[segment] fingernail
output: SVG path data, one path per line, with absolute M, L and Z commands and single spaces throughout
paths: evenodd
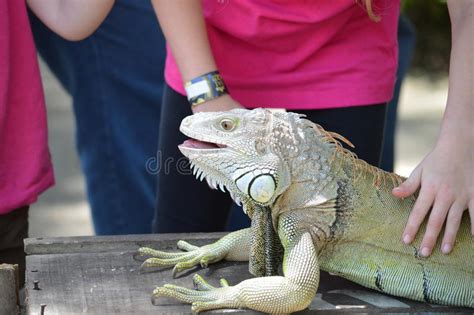
M 442 247 L 442 252 L 445 254 L 449 254 L 451 252 L 452 248 L 450 244 L 444 244 Z
M 406 244 L 409 244 L 411 241 L 411 236 L 409 234 L 405 234 L 403 238 L 403 242 Z
M 427 247 L 423 247 L 420 252 L 421 256 L 426 257 L 428 257 L 430 254 L 430 252 L 428 248 Z

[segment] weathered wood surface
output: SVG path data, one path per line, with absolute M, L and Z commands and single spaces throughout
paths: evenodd
M 29 239 L 24 242 L 27 255 L 27 277 L 26 290 L 28 314 L 40 314 L 42 304 L 46 305 L 44 314 L 185 314 L 191 314 L 190 306 L 170 299 L 160 299 L 157 306 L 151 304 L 151 292 L 157 286 L 169 283 L 192 287 L 191 275 L 197 272 L 214 284 L 218 284 L 219 278 L 226 278 L 231 285 L 250 277 L 246 263 L 222 262 L 212 265 L 207 269 L 197 268 L 182 274 L 176 279 L 172 278 L 170 268 L 151 273 L 141 274 L 138 270 L 140 263 L 132 259 L 132 255 L 139 246 L 147 245 L 164 250 L 176 250 L 176 242 L 180 239 L 185 239 L 196 245 L 205 245 L 223 235 L 221 232 L 207 234 L 178 234 L 126 236 Z M 472 310 L 431 305 L 383 295 L 344 280 L 324 274 L 322 278 L 318 294 L 308 309 L 300 314 L 353 312 L 360 313 L 388 313 L 441 312 L 472 313 Z M 258 314 L 247 310 L 231 311 L 240 314 Z M 34 281 L 38 281 L 39 290 L 34 290 Z M 222 309 L 210 313 L 223 313 Z
M 18 284 L 19 280 L 18 273 L 18 267 L 13 265 L 5 264 L 0 264 L 0 315 L 19 314 L 18 297 Z
M 185 239 L 191 242 L 195 241 L 201 244 L 206 244 L 227 234 L 228 233 L 195 233 L 191 234 L 174 234 L 148 235 L 131 235 L 109 236 L 91 237 L 87 236 L 73 237 L 39 238 L 24 239 L 26 255 L 58 254 L 79 253 L 94 253 L 119 251 L 135 250 L 140 246 L 150 246 L 154 247 L 159 246 L 164 249 L 176 249 L 176 239 Z

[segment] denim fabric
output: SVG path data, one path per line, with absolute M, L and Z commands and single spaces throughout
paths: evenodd
M 397 71 L 397 78 L 395 86 L 393 98 L 388 104 L 384 140 L 380 167 L 386 171 L 393 172 L 394 168 L 395 142 L 395 137 L 397 117 L 397 109 L 401 87 L 403 80 L 407 73 L 410 65 L 415 46 L 415 29 L 407 17 L 402 14 L 399 19 L 398 32 L 398 45 L 399 61 Z
M 119 234 L 150 233 L 154 209 L 156 185 L 155 176 L 146 169 L 147 160 L 156 155 L 160 112 L 163 84 L 163 70 L 165 54 L 165 43 L 150 1 L 118 0 L 108 17 L 98 30 L 88 39 L 78 42 L 67 42 L 51 32 L 32 16 L 32 26 L 37 47 L 42 57 L 65 88 L 72 96 L 77 129 L 76 140 L 82 168 L 86 177 L 87 195 L 91 206 L 93 221 L 96 233 L 100 235 Z

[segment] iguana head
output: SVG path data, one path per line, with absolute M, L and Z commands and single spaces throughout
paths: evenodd
M 333 172 L 332 170 L 336 156 L 341 157 L 360 168 L 368 168 L 365 162 L 357 162 L 354 154 L 342 147 L 341 142 L 353 146 L 347 139 L 335 133 L 325 131 L 322 127 L 305 119 L 299 114 L 281 111 L 274 111 L 259 108 L 253 110 L 237 109 L 226 112 L 216 112 L 198 113 L 187 117 L 181 122 L 180 131 L 191 138 L 179 146 L 182 153 L 189 158 L 192 167 L 199 180 L 205 178 L 213 188 L 227 188 L 235 202 L 244 204 L 244 210 L 253 204 L 264 206 L 273 205 L 278 196 L 284 193 L 291 183 L 299 183 L 307 188 L 312 185 L 311 190 L 320 197 L 328 198 L 335 190 Z
M 242 109 L 237 109 L 226 112 L 214 112 L 198 113 L 187 117 L 181 122 L 180 131 L 191 138 L 178 147 L 184 155 L 188 157 L 195 174 L 201 181 L 204 177 L 213 188 L 226 188 L 237 203 L 247 205 L 254 203 L 264 206 L 271 205 L 280 194 L 289 186 L 291 181 L 289 168 L 284 157 L 288 152 L 297 150 L 294 137 L 295 130 L 291 130 L 295 120 L 299 119 L 299 115 L 293 113 L 275 112 L 265 109 L 246 110 Z

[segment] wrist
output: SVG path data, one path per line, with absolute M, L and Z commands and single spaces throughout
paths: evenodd
M 473 156 L 474 152 L 474 133 L 471 126 L 470 131 L 464 127 L 448 126 L 444 125 L 442 127 L 434 148 L 445 155 L 458 155 Z
M 196 106 L 201 104 L 215 99 L 228 94 L 227 88 L 219 72 L 216 70 L 196 77 L 191 80 L 186 82 L 184 85 L 189 103 L 193 106 Z
M 465 118 L 469 116 L 467 114 L 466 117 L 458 117 L 458 119 L 451 117 L 450 118 L 447 112 L 441 125 L 438 142 L 447 142 L 458 141 L 470 143 L 474 140 L 474 128 L 471 121 Z

